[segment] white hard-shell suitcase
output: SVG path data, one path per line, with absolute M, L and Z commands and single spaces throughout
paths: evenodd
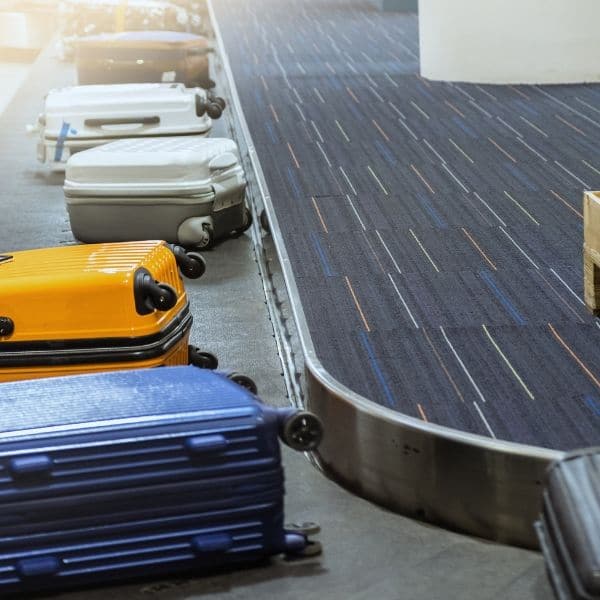
M 235 142 L 226 138 L 168 137 L 120 140 L 72 155 L 67 163 L 64 190 L 72 231 L 77 239 L 88 242 L 160 239 L 190 247 L 207 248 L 218 238 L 243 233 L 252 222 L 244 201 L 246 183 Z
M 211 116 L 218 117 L 212 109 L 214 105 L 207 96 L 207 92 L 200 88 L 186 88 L 181 83 L 149 83 L 143 84 L 92 85 L 69 87 L 50 91 L 46 98 L 45 111 L 39 118 L 39 128 L 38 159 L 42 162 L 48 162 L 53 170 L 64 170 L 64 166 L 69 157 L 77 152 L 123 138 L 132 138 L 181 135 L 203 136 L 208 135 L 212 126 Z

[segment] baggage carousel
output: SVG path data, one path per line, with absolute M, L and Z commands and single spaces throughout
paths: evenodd
M 377 13 L 369 3 L 304 0 L 283 6 L 275 0 L 225 0 L 214 5 L 218 37 L 230 62 L 223 67 L 239 91 L 239 134 L 258 176 L 254 186 L 267 210 L 305 358 L 305 401 L 325 419 L 329 434 L 319 454 L 325 469 L 360 493 L 399 510 L 483 536 L 530 546 L 535 544 L 531 524 L 537 512 L 544 470 L 548 462 L 567 450 L 600 443 L 600 323 L 585 310 L 582 298 L 582 190 L 600 188 L 600 149 L 595 141 L 600 129 L 600 86 L 485 86 L 431 82 L 418 75 L 418 20 L 413 14 Z
M 322 556 L 290 564 L 282 558 L 244 571 L 210 573 L 199 577 L 136 582 L 109 588 L 113 598 L 141 599 L 151 597 L 169 600 L 208 594 L 216 600 L 246 598 L 251 594 L 259 598 L 283 600 L 319 596 L 325 588 L 330 598 L 395 598 L 400 588 L 416 600 L 467 596 L 477 600 L 496 595 L 517 600 L 545 598 L 551 593 L 544 574 L 543 560 L 539 554 L 470 538 L 399 516 L 354 496 L 320 474 L 303 456 L 283 447 L 286 476 L 286 512 L 289 519 L 320 522 L 323 530 L 320 536 L 325 550 Z M 30 65 L 0 64 L 0 70 L 10 83 L 0 92 L 0 163 L 3 184 L 0 199 L 2 214 L 1 241 L 2 251 L 75 243 L 69 228 L 62 187 L 63 175 L 51 173 L 35 159 L 35 138 L 25 137 L 25 124 L 33 123 L 43 107 L 43 97 L 52 88 L 74 83 L 74 66 L 57 61 L 53 43 Z M 263 286 L 258 275 L 251 237 L 245 235 L 221 244 L 205 254 L 208 272 L 199 280 L 186 282 L 195 321 L 192 341 L 218 354 L 224 367 L 250 374 L 257 381 L 262 399 L 273 405 L 288 405 L 272 328 L 267 316 Z M 62 600 L 103 600 L 107 594 L 106 587 L 60 594 Z M 228 110 L 214 125 L 214 135 L 229 134 Z

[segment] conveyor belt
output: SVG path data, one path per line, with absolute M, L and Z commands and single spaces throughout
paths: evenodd
M 600 334 L 598 322 L 587 313 L 582 301 L 582 189 L 600 188 L 600 86 L 483 86 L 431 82 L 418 77 L 417 17 L 410 15 L 376 13 L 369 4 L 300 0 L 295 2 L 223 0 L 215 6 L 252 135 L 264 169 L 318 355 L 331 374 L 360 394 L 406 414 L 451 427 L 501 439 L 559 449 L 600 443 Z

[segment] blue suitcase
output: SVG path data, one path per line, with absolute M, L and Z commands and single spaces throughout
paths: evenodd
M 98 584 L 113 580 L 186 571 L 200 572 L 214 567 L 258 560 L 279 553 L 304 555 L 318 552 L 319 544 L 308 539 L 309 529 L 285 529 L 283 518 L 283 474 L 278 436 L 297 450 L 311 450 L 319 444 L 322 432 L 319 420 L 308 412 L 267 407 L 250 392 L 221 374 L 190 366 L 124 371 L 0 384 L 0 594 Z

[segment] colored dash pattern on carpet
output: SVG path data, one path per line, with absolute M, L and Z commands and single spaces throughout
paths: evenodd
M 250 130 L 259 155 L 293 267 L 318 356 L 332 375 L 365 397 L 417 418 L 496 438 L 561 449 L 600 444 L 600 326 L 588 312 L 582 301 L 582 190 L 600 188 L 600 86 L 489 86 L 428 81 L 418 75 L 418 23 L 416 15 L 378 12 L 368 3 L 327 0 L 220 0 L 216 10 Z

